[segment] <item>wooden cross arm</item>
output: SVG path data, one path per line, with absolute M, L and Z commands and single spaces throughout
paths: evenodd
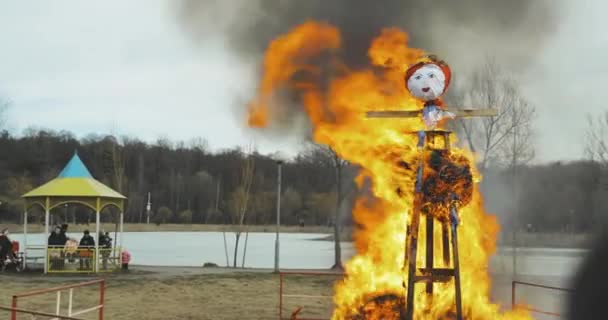
M 403 110 L 384 110 L 382 111 L 370 111 L 366 112 L 367 118 L 411 118 L 420 117 L 422 114 L 422 110 L 411 110 L 407 111 Z M 498 115 L 498 110 L 493 108 L 487 109 L 460 109 L 444 110 L 455 114 L 456 117 L 490 117 Z

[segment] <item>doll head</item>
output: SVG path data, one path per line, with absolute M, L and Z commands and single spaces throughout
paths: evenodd
M 434 56 L 430 56 L 419 62 L 409 67 L 407 71 L 406 70 L 405 80 L 407 88 L 411 95 L 416 98 L 425 101 L 430 101 L 439 98 L 446 90 L 449 85 L 451 77 L 451 71 L 449 67 L 445 62 L 438 60 Z

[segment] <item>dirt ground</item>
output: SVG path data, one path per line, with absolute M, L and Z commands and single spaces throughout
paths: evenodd
M 278 319 L 279 276 L 267 270 L 231 272 L 224 269 L 215 269 L 171 268 L 166 270 L 151 268 L 143 268 L 133 271 L 129 274 L 111 275 L 107 277 L 105 319 L 231 319 Z M 284 293 L 300 295 L 297 297 L 286 297 L 282 316 L 289 318 L 290 314 L 300 306 L 304 307 L 300 316 L 317 317 L 328 319 L 331 313 L 331 298 L 333 282 L 338 277 L 308 277 L 286 276 Z M 11 297 L 14 293 L 64 285 L 91 279 L 86 277 L 44 276 L 39 274 L 21 275 L 3 273 L 0 277 L 0 305 L 9 306 Z M 56 294 L 48 294 L 41 297 L 24 298 L 18 302 L 20 308 L 52 313 L 55 309 Z M 98 290 L 94 287 L 74 290 L 74 309 L 85 309 L 95 305 L 98 300 Z M 66 314 L 68 292 L 62 292 L 62 314 Z M 0 312 L 0 318 L 4 319 L 9 314 Z M 95 315 L 90 314 L 84 319 L 96 319 Z M 32 319 L 27 316 L 22 316 L 17 319 Z M 310 296 L 325 296 L 320 298 Z
M 241 269 L 178 267 L 132 267 L 129 273 L 107 275 L 105 319 L 215 319 L 219 320 L 258 319 L 279 319 L 279 276 L 268 269 Z M 298 307 L 304 307 L 298 315 L 301 318 L 329 319 L 331 314 L 333 287 L 339 275 L 310 276 L 284 275 L 282 317 L 287 320 Z M 33 290 L 60 286 L 95 279 L 91 277 L 57 276 L 45 276 L 40 273 L 19 274 L 11 273 L 0 273 L 0 306 L 9 306 L 12 294 Z M 539 309 L 554 312 L 563 312 L 562 307 L 567 296 L 563 293 L 519 286 L 516 300 Z M 510 308 L 512 283 L 510 277 L 494 276 L 492 286 L 492 300 L 506 309 Z M 21 299 L 17 307 L 51 313 L 55 311 L 56 293 Z M 98 303 L 98 287 L 74 290 L 74 310 L 88 309 Z M 521 281 L 565 287 L 564 278 L 545 277 L 520 277 Z M 61 308 L 62 314 L 66 314 L 68 291 L 63 291 Z M 88 319 L 97 319 L 94 313 L 79 318 Z M 0 319 L 8 319 L 8 313 L 0 311 Z M 538 315 L 534 315 L 534 319 L 548 319 Z M 17 319 L 33 319 L 28 316 L 22 316 Z

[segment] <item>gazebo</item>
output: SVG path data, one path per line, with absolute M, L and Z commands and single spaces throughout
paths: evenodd
M 96 212 L 95 247 L 88 250 L 92 251 L 94 271 L 99 273 L 100 250 L 99 245 L 100 223 L 100 214 L 106 207 L 115 206 L 120 211 L 119 222 L 118 257 L 120 257 L 120 251 L 122 247 L 123 219 L 124 204 L 126 197 L 93 178 L 93 177 L 76 152 L 69 162 L 56 178 L 21 196 L 25 199 L 24 222 L 24 261 L 27 261 L 27 237 L 28 209 L 38 205 L 45 213 L 45 238 L 49 236 L 49 217 L 52 209 L 63 205 L 74 204 L 84 205 Z M 44 273 L 48 273 L 51 259 L 48 242 L 45 240 L 44 250 Z M 62 252 L 60 257 L 64 257 Z

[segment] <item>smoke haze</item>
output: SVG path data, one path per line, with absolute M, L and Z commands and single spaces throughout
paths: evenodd
M 317 20 L 327 22 L 340 28 L 344 41 L 342 56 L 349 65 L 356 66 L 367 63 L 367 50 L 371 41 L 384 27 L 399 27 L 409 33 L 412 46 L 419 47 L 437 54 L 448 61 L 456 70 L 487 54 L 497 55 L 499 60 L 513 66 L 526 66 L 534 57 L 534 53 L 543 46 L 546 38 L 554 31 L 556 24 L 556 6 L 547 1 L 512 0 L 470 0 L 460 1 L 438 0 L 433 1 L 399 0 L 372 1 L 366 0 L 335 0 L 329 1 L 317 0 L 295 1 L 265 0 L 181 0 L 178 5 L 178 18 L 181 25 L 195 41 L 202 43 L 211 36 L 226 37 L 230 49 L 245 59 L 259 59 L 271 39 L 308 20 Z

